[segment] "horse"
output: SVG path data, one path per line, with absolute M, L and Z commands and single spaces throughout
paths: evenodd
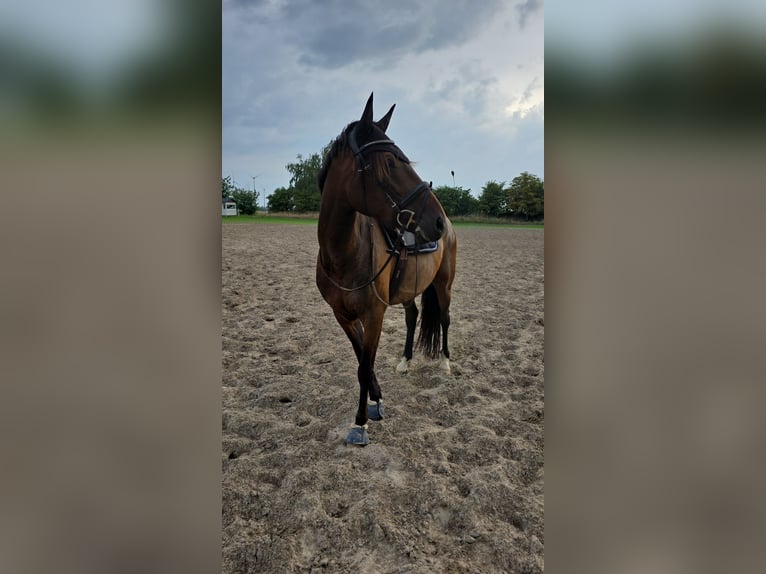
M 389 306 L 403 304 L 407 331 L 403 354 L 396 372 L 407 373 L 413 355 L 414 335 L 419 313 L 415 300 L 421 294 L 420 329 L 416 348 L 432 359 L 440 358 L 439 366 L 446 373 L 451 372 L 448 336 L 452 284 L 455 276 L 457 240 L 452 224 L 430 186 L 418 176 L 406 154 L 385 134 L 396 104 L 378 121 L 373 121 L 373 96 L 371 92 L 360 119 L 347 125 L 331 145 L 316 178 L 321 198 L 318 225 L 319 249 L 316 264 L 316 284 L 323 298 L 332 308 L 335 318 L 350 341 L 358 363 L 359 400 L 354 423 L 345 439 L 345 444 L 363 446 L 369 443 L 368 420 L 382 420 L 384 416 L 381 388 L 374 369 L 384 315 Z

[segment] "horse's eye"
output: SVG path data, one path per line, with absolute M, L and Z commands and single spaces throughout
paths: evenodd
M 389 156 L 386 160 L 387 166 L 390 169 L 392 169 L 396 167 L 396 163 L 393 157 Z

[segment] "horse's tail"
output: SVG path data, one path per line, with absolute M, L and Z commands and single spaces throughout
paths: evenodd
M 417 342 L 417 347 L 423 354 L 432 359 L 437 358 L 439 354 L 440 350 L 441 333 L 440 308 L 434 285 L 432 284 L 422 293 L 421 302 L 421 312 L 420 329 Z

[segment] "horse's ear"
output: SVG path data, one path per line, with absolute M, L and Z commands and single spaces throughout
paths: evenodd
M 388 112 L 379 120 L 375 122 L 378 127 L 385 133 L 389 124 L 391 118 L 396 104 L 393 104 Z
M 368 100 L 360 121 L 361 127 L 366 128 L 371 127 L 373 122 L 373 93 L 371 93 Z

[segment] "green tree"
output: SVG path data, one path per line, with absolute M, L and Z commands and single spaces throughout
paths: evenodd
M 525 171 L 513 179 L 508 189 L 508 203 L 511 213 L 516 216 L 524 216 L 527 220 L 544 218 L 544 183 L 536 176 Z
M 507 192 L 504 188 L 504 182 L 489 181 L 484 186 L 478 201 L 479 205 L 479 211 L 488 216 L 495 217 L 502 217 L 508 215 L 508 196 Z
M 479 201 L 470 194 L 470 189 L 465 189 L 459 186 L 455 187 L 447 186 L 440 186 L 434 189 L 434 191 L 448 216 L 461 215 L 465 215 L 478 212 Z
M 297 162 L 287 164 L 286 169 L 290 172 L 291 176 L 289 186 L 292 191 L 294 202 L 294 210 L 300 212 L 319 211 L 320 203 L 320 194 L 317 185 L 317 176 L 322 164 L 322 157 L 319 153 L 315 153 L 304 159 L 301 154 L 297 154 Z
M 237 187 L 234 187 L 231 196 L 237 205 L 238 212 L 242 214 L 251 215 L 255 213 L 257 209 L 258 192 L 253 191 Z
M 233 193 L 234 189 L 234 185 L 233 185 L 231 176 L 227 176 L 226 178 L 222 178 L 222 201 L 231 197 Z
M 283 187 L 275 189 L 268 199 L 268 210 L 271 212 L 292 212 L 295 208 L 295 203 L 292 189 L 290 189 Z

